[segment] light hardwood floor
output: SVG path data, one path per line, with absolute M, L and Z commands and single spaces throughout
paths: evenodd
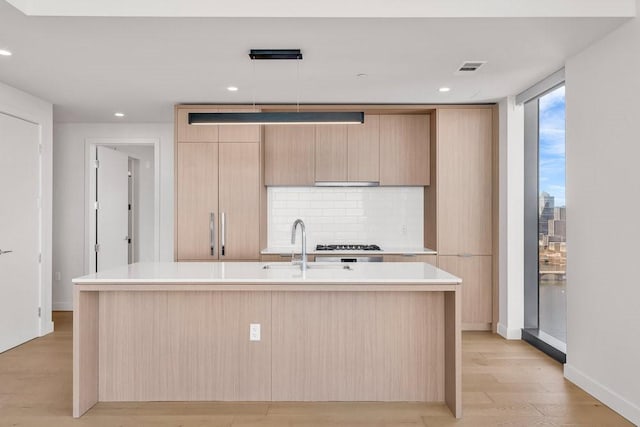
M 247 427 L 251 426 L 290 427 L 371 426 L 375 427 L 454 426 L 632 426 L 624 419 L 562 377 L 562 366 L 523 342 L 509 342 L 487 332 L 467 332 L 463 334 L 463 419 L 455 420 L 443 404 L 391 403 L 165 403 L 100 403 L 78 420 L 71 419 L 72 387 L 72 313 L 56 312 L 54 318 L 56 329 L 54 333 L 0 354 L 0 426 L 180 426 Z

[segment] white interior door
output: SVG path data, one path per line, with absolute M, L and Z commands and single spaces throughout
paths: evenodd
M 96 191 L 98 205 L 96 223 L 96 234 L 98 247 L 96 259 L 96 271 L 102 271 L 119 266 L 128 264 L 128 184 L 128 155 L 107 147 L 97 146 L 97 152 L 98 166 L 97 170 Z
M 40 183 L 39 127 L 34 124 L 0 113 L 0 249 L 2 253 L 0 257 L 0 353 L 38 336 L 39 315 L 40 267 L 39 263 L 40 243 L 40 215 L 38 203 Z

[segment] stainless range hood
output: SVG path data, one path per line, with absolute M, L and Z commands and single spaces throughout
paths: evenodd
M 380 182 L 376 181 L 316 181 L 314 185 L 317 187 L 378 187 Z

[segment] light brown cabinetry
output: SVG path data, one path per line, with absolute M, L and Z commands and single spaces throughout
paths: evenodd
M 493 321 L 493 280 L 492 267 L 493 237 L 492 208 L 493 192 L 492 188 L 493 108 L 445 108 L 437 110 L 436 117 L 437 140 L 436 144 L 435 181 L 425 194 L 427 222 L 425 226 L 427 233 L 426 244 L 433 245 L 437 239 L 438 267 L 462 278 L 462 320 L 464 329 L 489 329 Z
M 321 125 L 316 127 L 315 132 L 315 181 L 347 181 L 348 163 L 347 149 L 348 139 L 348 127 L 358 125 Z
M 260 189 L 259 144 L 239 143 L 181 143 L 177 145 L 176 174 L 177 196 L 176 219 L 176 260 L 259 260 L 259 193 Z
M 380 115 L 380 185 L 405 185 L 426 186 L 430 184 L 429 162 L 430 152 L 430 116 L 425 114 L 403 115 Z
M 462 278 L 462 318 L 463 328 L 467 330 L 485 330 L 490 328 L 492 321 L 492 256 L 438 256 L 438 267 L 456 276 Z
M 471 254 L 476 255 L 492 255 L 492 109 L 443 109 L 438 112 L 437 174 L 438 186 L 438 254 L 445 255 Z
M 215 240 L 212 236 L 218 215 L 218 144 L 194 143 L 177 144 L 176 158 L 176 260 L 216 260 L 218 254 Z
M 422 262 L 437 266 L 437 255 L 429 255 L 397 254 L 395 255 L 383 255 L 383 262 Z
M 314 185 L 315 179 L 315 125 L 278 125 L 276 126 L 265 126 L 265 185 L 300 185 L 309 186 Z
M 233 143 L 219 144 L 219 215 L 220 219 L 219 254 L 219 260 L 259 260 L 259 230 L 260 170 L 258 166 L 260 162 L 259 144 Z
M 364 123 L 359 125 L 316 125 L 315 144 L 315 182 L 346 182 L 379 182 L 379 116 L 366 114 Z
M 380 179 L 379 171 L 380 173 L 380 119 L 378 115 L 365 114 L 365 123 L 361 125 L 347 125 L 347 148 L 348 170 L 347 180 L 353 182 L 378 182 Z

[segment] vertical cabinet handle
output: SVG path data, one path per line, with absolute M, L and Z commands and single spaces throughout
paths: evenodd
M 209 215 L 209 248 L 211 255 L 212 256 L 216 254 L 216 214 L 212 212 Z
M 226 231 L 226 216 L 224 212 L 221 212 L 221 252 L 220 252 L 223 257 L 225 254 Z

